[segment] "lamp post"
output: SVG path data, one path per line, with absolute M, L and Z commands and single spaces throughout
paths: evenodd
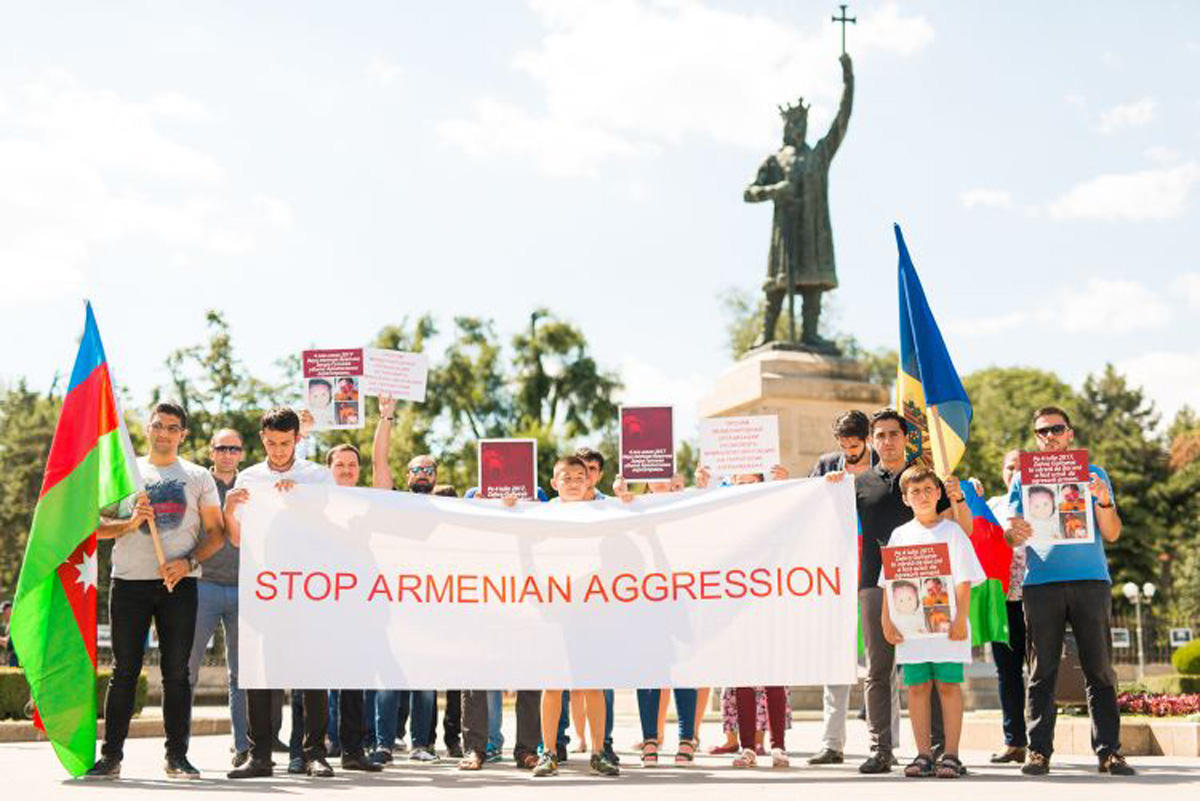
M 1128 582 L 1122 586 L 1123 595 L 1135 606 L 1137 646 L 1137 678 L 1140 683 L 1144 678 L 1145 666 L 1143 638 L 1143 628 L 1141 610 L 1141 604 L 1143 597 L 1148 604 L 1156 593 L 1156 586 L 1150 582 L 1146 582 L 1140 588 L 1135 582 Z

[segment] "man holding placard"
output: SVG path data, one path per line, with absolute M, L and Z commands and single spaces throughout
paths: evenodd
M 114 666 L 105 702 L 105 739 L 100 760 L 87 772 L 88 777 L 117 778 L 134 706 L 136 686 L 152 619 L 158 635 L 163 691 L 163 714 L 166 737 L 166 772 L 169 777 L 199 778 L 199 772 L 187 759 L 192 703 L 188 667 L 196 623 L 199 563 L 221 550 L 226 538 L 216 484 L 208 470 L 178 457 L 178 449 L 187 432 L 187 413 L 180 405 L 164 402 L 156 404 L 147 427 L 150 455 L 137 459 L 137 468 L 146 483 L 133 508 L 113 510 L 121 519 L 108 519 L 99 525 L 98 539 L 114 539 L 110 607 Z
M 1048 501 L 1035 500 L 1024 469 L 1014 480 L 1008 496 L 1013 514 L 1004 535 L 1012 546 L 1027 545 L 1023 597 L 1030 659 L 1029 702 L 1030 715 L 1028 760 L 1021 771 L 1029 776 L 1049 773 L 1056 718 L 1054 693 L 1066 624 L 1070 624 L 1077 644 L 1093 725 L 1092 742 L 1101 774 L 1131 775 L 1135 772 L 1120 753 L 1120 715 L 1116 697 L 1116 675 L 1112 664 L 1111 621 L 1111 584 L 1103 542 L 1117 541 L 1123 527 L 1115 505 L 1111 482 L 1102 467 L 1087 463 L 1084 483 L 1091 502 L 1086 512 L 1048 510 Z M 1075 435 L 1066 411 L 1050 405 L 1033 412 L 1033 427 L 1039 453 L 1022 455 L 1022 464 L 1037 467 L 1039 455 L 1057 456 L 1055 470 L 1040 476 L 1041 496 L 1061 485 L 1074 485 L 1079 493 L 1078 453 L 1071 450 Z M 1082 514 L 1093 520 L 1101 537 L 1037 536 L 1037 528 L 1025 515 L 1036 503 L 1043 520 L 1061 519 L 1064 525 L 1057 530 L 1066 534 L 1065 521 Z M 1060 475 L 1063 481 L 1048 480 Z

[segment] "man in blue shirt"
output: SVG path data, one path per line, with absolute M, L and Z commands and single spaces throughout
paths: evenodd
M 1135 772 L 1120 753 L 1120 716 L 1116 698 L 1116 677 L 1112 662 L 1111 630 L 1111 584 L 1103 542 L 1116 542 L 1123 528 L 1114 501 L 1111 482 L 1102 467 L 1090 465 L 1093 514 L 1099 535 L 1092 543 L 1042 547 L 1029 544 L 1034 529 L 1022 516 L 1020 474 L 1012 483 L 1009 501 L 1014 514 L 1004 535 L 1013 546 L 1026 545 L 1027 564 L 1023 590 L 1030 665 L 1029 696 L 1030 715 L 1028 760 L 1021 770 L 1025 775 L 1046 775 L 1053 746 L 1056 711 L 1054 693 L 1066 624 L 1071 624 L 1078 647 L 1092 722 L 1092 743 L 1102 774 L 1131 775 Z M 1074 433 L 1066 411 L 1049 405 L 1034 412 L 1033 427 L 1039 451 L 1066 451 L 1073 447 Z

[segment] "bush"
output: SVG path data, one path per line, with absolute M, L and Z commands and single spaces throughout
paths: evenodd
M 1176 695 L 1200 693 L 1200 676 L 1189 676 L 1177 674 L 1147 676 L 1140 684 L 1122 685 L 1121 689 L 1131 693 L 1159 693 L 1171 695 Z
M 1196 676 L 1200 676 L 1200 640 L 1195 640 L 1177 649 L 1172 657 L 1172 664 L 1180 674 Z
M 30 691 L 21 668 L 0 667 L 0 719 L 10 718 L 26 719 L 26 708 L 30 699 Z M 111 670 L 99 670 L 96 677 L 97 697 L 97 716 L 102 718 L 104 697 L 111 674 Z M 134 715 L 139 714 L 145 705 L 148 693 L 148 677 L 143 673 L 139 677 L 135 695 Z

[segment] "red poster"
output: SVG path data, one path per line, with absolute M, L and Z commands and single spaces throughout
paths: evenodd
M 536 439 L 494 439 L 480 441 L 478 457 L 479 471 L 479 496 L 486 498 L 500 498 L 510 495 L 531 501 L 536 498 L 536 468 L 537 464 Z
M 359 348 L 345 349 L 315 349 L 302 351 L 301 358 L 304 382 L 302 388 L 305 408 L 312 414 L 314 430 L 359 429 L 363 424 L 363 401 L 360 383 L 363 375 L 363 350 Z
M 1095 530 L 1091 501 L 1089 459 L 1088 451 L 1082 449 L 1064 451 L 1024 452 L 1020 454 L 1020 469 L 1023 516 L 1033 529 L 1033 543 L 1036 548 L 1055 545 L 1084 544 L 1095 542 Z
M 619 413 L 620 422 L 619 473 L 627 482 L 670 481 L 675 473 L 675 461 L 673 425 L 673 406 L 623 406 Z
M 945 542 L 918 545 L 883 547 L 881 551 L 890 617 L 893 623 L 906 639 L 937 637 L 945 637 L 955 614 L 955 586 L 951 570 L 948 546 Z

